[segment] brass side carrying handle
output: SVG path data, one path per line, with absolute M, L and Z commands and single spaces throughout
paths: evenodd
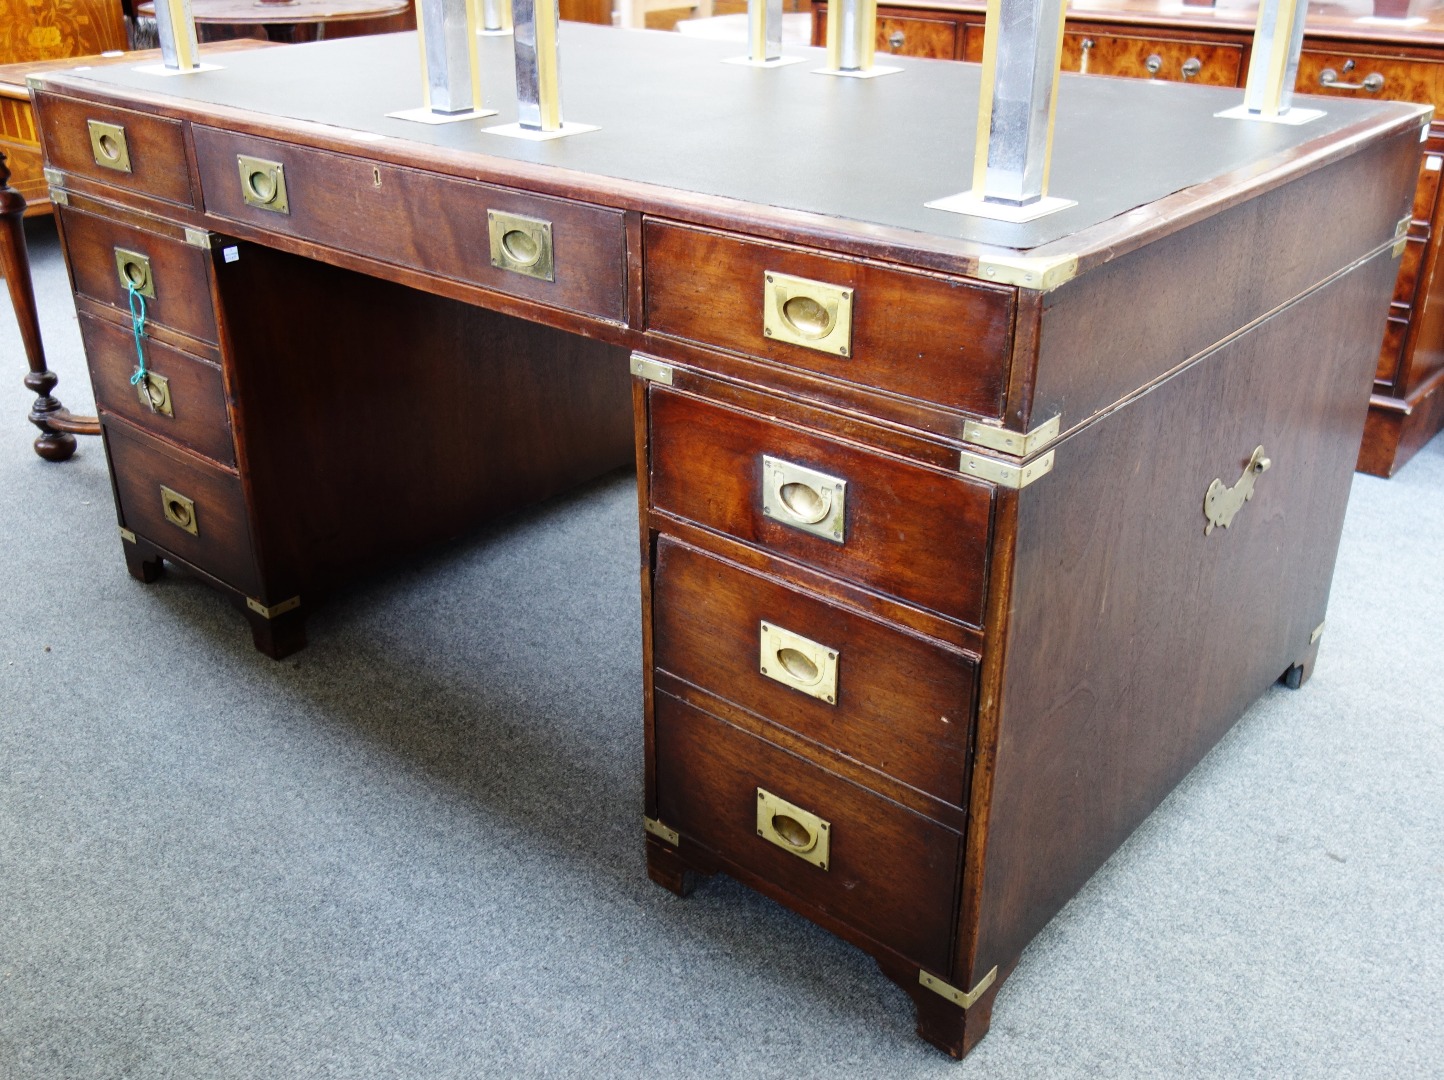
M 555 261 L 551 221 L 498 211 L 487 210 L 491 265 L 497 268 L 550 282 L 555 281 Z
M 125 173 L 131 173 L 132 169 L 128 151 L 128 144 L 124 127 L 119 125 L 95 120 L 87 120 L 87 129 L 95 163 L 101 167 Z
M 763 325 L 764 337 L 844 357 L 850 356 L 854 293 L 852 289 L 768 270 L 764 272 Z
M 763 455 L 762 511 L 764 515 L 781 523 L 837 543 L 845 543 L 846 519 L 846 480 L 768 455 Z
M 1385 86 L 1385 76 L 1379 73 L 1371 73 L 1358 83 L 1339 82 L 1339 74 L 1333 68 L 1326 68 L 1319 74 L 1319 82 L 1321 86 L 1336 90 L 1363 90 L 1370 93 L 1377 93 Z
M 194 501 L 164 485 L 160 485 L 160 490 L 163 514 L 165 520 L 193 536 L 198 537 L 198 523 Z
M 289 214 L 288 192 L 282 163 L 242 155 L 238 155 L 237 159 L 243 198 L 246 204 L 261 209 L 282 214 Z
M 1203 511 L 1207 520 L 1205 535 L 1210 535 L 1217 525 L 1227 529 L 1243 505 L 1253 498 L 1255 482 L 1258 476 L 1269 469 L 1273 462 L 1265 455 L 1264 446 L 1256 447 L 1240 479 L 1231 488 L 1217 478 L 1212 481 L 1205 495 Z
M 784 850 L 826 871 L 829 865 L 831 828 L 830 822 L 759 787 L 756 791 L 757 799 L 756 827 L 757 835 Z
M 762 620 L 759 630 L 759 670 L 762 675 L 785 686 L 835 706 L 838 693 L 838 671 L 839 655 L 838 650 Z
M 114 254 L 117 273 L 121 286 L 128 292 L 132 285 L 136 292 L 150 299 L 155 299 L 156 294 L 151 262 L 148 256 L 128 249 L 115 247 Z

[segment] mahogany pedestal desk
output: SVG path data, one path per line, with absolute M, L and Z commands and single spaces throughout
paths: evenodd
M 601 129 L 547 143 L 507 139 L 483 129 L 514 118 L 509 40 L 482 39 L 491 120 L 429 127 L 385 117 L 417 103 L 417 44 L 406 34 L 227 56 L 222 70 L 169 79 L 114 68 L 38 79 L 37 104 L 132 573 L 149 581 L 166 561 L 187 567 L 237 602 L 272 656 L 300 646 L 305 610 L 342 580 L 638 457 L 649 873 L 681 894 L 698 872 L 732 874 L 863 948 L 915 999 L 922 1037 L 959 1056 L 985 1032 L 994 997 L 1028 941 L 1254 700 L 1281 675 L 1297 685 L 1312 666 L 1428 115 L 1419 106 L 1330 100 L 1325 117 L 1297 127 L 1215 119 L 1238 92 L 1064 77 L 1052 187 L 1078 205 L 1026 225 L 991 222 L 924 208 L 967 185 L 979 75 L 972 65 L 903 60 L 903 73 L 869 81 L 820 77 L 806 65 L 762 70 L 720 63 L 736 45 L 564 25 L 568 119 Z M 129 293 L 146 295 L 146 378 L 139 383 Z

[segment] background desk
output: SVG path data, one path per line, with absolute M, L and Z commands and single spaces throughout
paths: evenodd
M 868 82 L 720 64 L 735 46 L 567 26 L 569 116 L 601 130 L 553 143 L 510 142 L 473 125 L 411 126 L 384 114 L 414 103 L 416 51 L 411 37 L 360 39 L 237 56 L 223 71 L 163 81 L 127 69 L 42 79 L 39 106 L 132 572 L 148 579 L 167 561 L 189 566 L 245 607 L 261 646 L 278 655 L 298 645 L 304 610 L 328 589 L 380 563 L 638 454 L 649 872 L 680 893 L 696 872 L 729 872 L 861 946 L 915 999 L 923 1037 L 959 1055 L 986 1031 L 994 995 L 1032 936 L 1266 686 L 1307 676 L 1319 635 L 1399 234 L 1417 173 L 1421 110 L 1342 101 L 1303 129 L 1216 121 L 1237 94 L 1079 79 L 1061 99 L 1054 183 L 1080 205 L 1024 227 L 925 210 L 969 176 L 966 136 L 940 145 L 926 102 L 955 102 L 964 129 L 975 112 L 976 68 L 906 61 L 904 74 Z M 489 218 L 504 231 L 550 226 L 551 280 L 492 262 Z M 124 279 L 150 288 L 150 394 L 137 398 Z M 1254 477 L 1256 492 L 1231 525 L 1205 530 L 1206 492 Z M 487 97 L 511 120 L 509 43 L 486 39 Z M 129 172 L 99 162 L 89 122 L 125 129 Z

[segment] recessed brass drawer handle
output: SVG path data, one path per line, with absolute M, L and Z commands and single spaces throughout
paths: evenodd
M 555 267 L 551 222 L 498 211 L 488 210 L 488 223 L 491 263 L 494 267 L 547 281 L 554 281 Z
M 129 174 L 132 170 L 128 150 L 126 134 L 122 126 L 94 120 L 87 120 L 87 127 L 95 162 L 98 166 Z
M 151 299 L 156 297 L 150 259 L 146 255 L 126 249 L 115 247 L 114 253 L 117 272 L 122 288 L 128 291 L 132 285 L 139 294 Z
M 764 621 L 759 624 L 759 670 L 762 675 L 800 692 L 831 704 L 836 704 L 839 654 L 835 649 Z
M 138 395 L 142 404 L 155 413 L 169 417 L 174 416 L 171 396 L 167 377 L 147 371 L 136 384 Z
M 193 536 L 198 536 L 198 522 L 193 500 L 176 492 L 165 485 L 161 485 L 160 490 L 163 513 L 165 520 Z
M 846 518 L 846 481 L 836 477 L 768 455 L 763 455 L 762 514 L 781 523 L 837 543 L 845 542 Z
M 278 213 L 289 214 L 288 194 L 282 163 L 241 155 L 237 158 L 243 198 L 248 205 Z
M 845 357 L 851 353 L 852 310 L 854 294 L 852 289 L 766 270 L 764 274 L 764 336 L 773 339 Z
M 830 855 L 830 822 L 783 799 L 759 787 L 757 791 L 757 807 L 756 824 L 757 834 L 780 848 L 826 871 Z

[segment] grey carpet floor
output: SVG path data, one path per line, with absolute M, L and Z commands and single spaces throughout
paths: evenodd
M 1444 1028 L 1444 439 L 1390 481 L 1356 477 L 1317 675 L 1302 691 L 1271 690 L 1037 939 L 998 998 L 992 1033 L 959 1065 L 915 1040 L 909 1001 L 858 951 L 732 882 L 716 878 L 683 902 L 649 883 L 642 860 L 640 674 L 632 480 L 619 474 L 363 584 L 311 616 L 309 649 L 279 665 L 253 652 L 242 619 L 211 591 L 175 571 L 148 588 L 125 575 L 101 448 L 91 439 L 68 465 L 46 465 L 31 453 L 21 349 L 7 308 L 0 322 L 0 850 L 0 1080 L 448 1077 L 1418 1077 L 1442 1075 Z M 30 228 L 48 347 L 68 406 L 91 404 L 54 230 L 40 221 Z

